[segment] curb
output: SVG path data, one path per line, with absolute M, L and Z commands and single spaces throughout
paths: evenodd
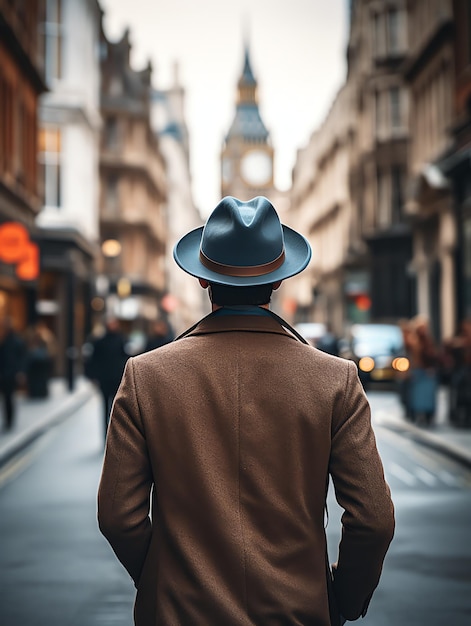
M 93 397 L 88 386 L 84 387 L 65 399 L 63 403 L 41 420 L 37 422 L 24 431 L 19 433 L 11 440 L 0 449 L 0 468 L 4 465 L 14 457 L 14 456 L 27 447 L 43 434 L 47 430 L 56 425 L 75 412 L 89 400 Z
M 382 419 L 380 425 L 389 429 L 402 434 L 406 434 L 418 443 L 436 450 L 450 457 L 469 468 L 471 468 L 471 451 L 467 451 L 442 437 L 438 434 L 426 432 L 412 425 L 405 422 L 400 423 L 394 420 Z

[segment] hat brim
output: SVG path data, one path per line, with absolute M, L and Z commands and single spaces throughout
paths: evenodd
M 300 234 L 286 226 L 282 225 L 285 249 L 285 260 L 279 268 L 270 273 L 258 276 L 243 277 L 237 276 L 230 276 L 212 271 L 201 263 L 199 255 L 203 226 L 191 231 L 181 238 L 174 247 L 173 256 L 179 267 L 189 274 L 198 278 L 204 279 L 209 282 L 231 286 L 243 286 L 262 285 L 280 281 L 300 273 L 308 264 L 311 258 L 311 247 L 307 240 Z

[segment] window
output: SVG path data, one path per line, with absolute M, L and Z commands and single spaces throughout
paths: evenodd
M 390 102 L 390 117 L 391 129 L 393 130 L 401 128 L 401 103 L 400 98 L 401 96 L 399 87 L 394 87 L 389 90 Z
M 386 192 L 387 178 L 384 171 L 378 168 L 376 181 L 377 185 L 377 217 L 376 222 L 379 228 L 383 228 L 389 226 L 390 222 L 388 196 Z
M 44 184 L 45 202 L 45 206 L 60 207 L 61 205 L 61 131 L 59 127 L 53 126 L 45 126 L 40 130 L 39 139 L 39 154 L 38 158 L 39 162 L 40 174 Z
M 383 18 L 382 14 L 375 13 L 372 17 L 373 45 L 373 53 L 374 57 L 379 57 L 384 51 L 384 37 L 382 32 L 383 22 Z
M 389 10 L 387 18 L 387 27 L 388 53 L 394 54 L 398 52 L 400 48 L 400 36 L 399 27 L 400 29 L 399 12 L 396 10 Z
M 106 121 L 104 132 L 104 140 L 105 148 L 110 150 L 114 150 L 119 147 L 118 142 L 118 125 L 116 117 L 108 117 Z
M 23 100 L 19 95 L 15 98 L 14 121 L 14 139 L 15 143 L 14 148 L 14 169 L 16 178 L 20 182 L 24 182 L 24 162 L 26 137 L 25 120 L 25 106 Z
M 405 37 L 404 28 L 403 13 L 394 7 L 388 10 L 382 8 L 380 12 L 372 14 L 372 22 L 373 56 L 379 60 L 380 57 L 393 56 L 403 51 L 404 46 L 403 41 Z
M 0 147 L 2 154 L 0 158 L 0 163 L 3 162 L 2 166 L 2 170 L 13 174 L 14 170 L 14 142 L 15 96 L 12 84 L 3 78 L 1 85 L 1 111 L 2 115 L 0 119 L 1 128 L 0 137 L 1 142 Z
M 392 219 L 393 223 L 397 223 L 401 222 L 402 218 L 403 190 L 403 183 L 404 177 L 402 168 L 398 166 L 393 166 L 391 173 L 391 199 Z
M 466 6 L 467 13 L 466 26 L 464 30 L 467 42 L 468 42 L 467 59 L 469 65 L 471 62 L 471 4 L 469 1 Z
M 108 213 L 116 214 L 119 205 L 118 200 L 119 199 L 118 192 L 118 180 L 116 176 L 111 176 L 107 179 L 106 188 L 106 208 Z
M 62 8 L 62 0 L 44 0 L 40 26 L 40 42 L 41 52 L 44 56 L 45 70 L 45 78 L 48 83 L 62 78 L 62 45 L 63 41 Z
M 5 165 L 6 141 L 6 127 L 7 123 L 6 112 L 6 84 L 4 80 L 2 75 L 0 73 L 0 173 L 4 171 Z
M 382 134 L 384 128 L 383 119 L 383 98 L 381 92 L 376 91 L 374 96 L 375 100 L 374 107 L 375 105 L 375 127 L 377 138 Z
M 471 317 L 471 217 L 467 216 L 464 220 L 463 225 L 463 239 L 464 247 L 463 245 L 464 257 L 463 262 L 464 276 L 464 295 L 465 313 L 466 317 Z

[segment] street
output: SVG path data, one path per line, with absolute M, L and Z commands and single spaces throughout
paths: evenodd
M 99 532 L 96 521 L 96 494 L 100 473 L 103 449 L 100 413 L 101 404 L 96 394 L 67 420 L 54 428 L 6 466 L 0 468 L 0 625 L 5 626 L 94 626 L 98 625 L 131 626 L 134 586 Z M 396 534 L 386 560 L 383 578 L 362 624 L 376 626 L 468 626 L 471 622 L 471 543 L 468 538 L 471 525 L 471 471 L 453 460 L 373 421 L 378 443 L 395 504 L 397 524 Z M 330 491 L 328 535 L 330 559 L 334 560 L 339 537 L 339 510 Z M 375 392 L 370 399 L 373 407 L 380 408 L 396 400 L 387 392 Z

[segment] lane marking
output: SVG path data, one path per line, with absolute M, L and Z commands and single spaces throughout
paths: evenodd
M 429 471 L 422 467 L 418 466 L 416 470 L 416 474 L 419 478 L 421 480 L 425 483 L 432 487 L 436 486 L 436 485 L 438 481 L 437 477 Z
M 462 482 L 459 477 L 445 470 L 441 470 L 438 475 L 443 482 L 448 485 L 454 487 L 461 486 Z
M 390 445 L 400 450 L 409 461 L 414 465 L 419 465 L 427 470 L 447 485 L 455 487 L 468 487 L 471 481 L 471 471 L 467 468 L 448 456 L 444 453 L 418 443 L 406 436 L 381 426 L 378 430 L 378 447 L 380 450 L 382 439 L 386 445 Z
M 30 444 L 21 452 L 15 456 L 0 469 L 0 490 L 9 482 L 25 471 L 52 437 L 52 432 L 45 432 L 38 439 Z
M 401 481 L 410 486 L 414 486 L 417 485 L 417 480 L 414 475 L 397 464 L 392 461 L 388 466 L 388 471 L 390 473 Z

